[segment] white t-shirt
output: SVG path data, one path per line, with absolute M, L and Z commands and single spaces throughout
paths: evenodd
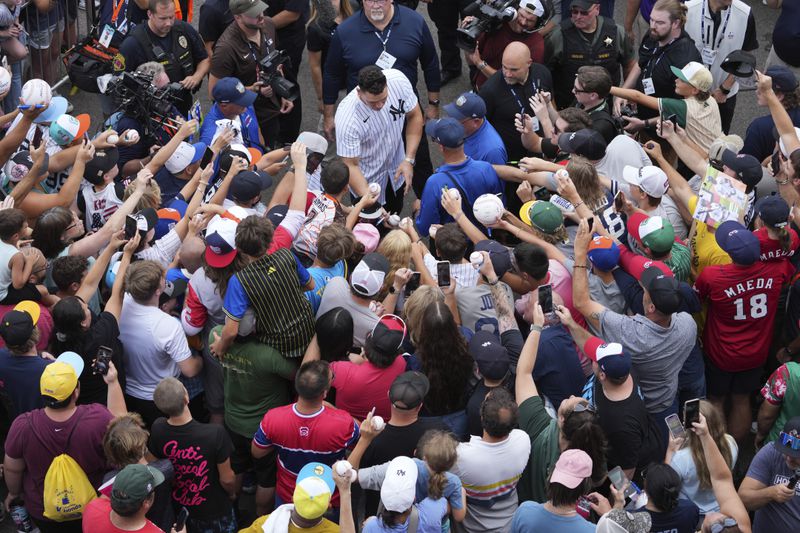
M 158 307 L 141 305 L 126 292 L 119 322 L 120 333 L 119 337 L 124 347 L 124 361 L 127 380 L 125 393 L 129 395 L 144 400 L 152 400 L 154 391 L 159 382 L 166 377 L 178 377 L 181 373 L 177 364 L 192 356 L 183 329 L 179 320 L 161 311 Z
M 389 176 L 393 177 L 396 170 L 403 161 L 405 156 L 403 137 L 402 133 L 407 113 L 417 106 L 418 100 L 410 83 L 403 73 L 395 69 L 389 69 L 382 71 L 387 78 L 388 98 L 384 105 L 378 112 L 363 103 L 355 88 L 339 104 L 335 116 L 337 155 L 341 157 L 359 158 L 359 166 L 367 182 L 381 184 L 380 204 L 385 203 L 385 193 Z M 391 186 L 396 190 L 403 186 L 403 178 L 399 177 Z
M 623 181 L 622 173 L 625 166 L 632 166 L 639 168 L 652 165 L 652 162 L 637 141 L 625 135 L 617 135 L 607 146 L 606 151 L 606 155 L 595 165 L 598 173 L 612 180 Z
M 451 471 L 460 478 L 467 494 L 468 503 L 467 514 L 462 526 L 467 533 L 488 531 L 505 532 L 509 530 L 514 513 L 518 506 L 516 487 L 529 458 L 531 449 L 531 441 L 527 433 L 519 429 L 513 429 L 506 440 L 496 443 L 490 443 L 477 436 L 472 436 L 470 442 L 458 444 L 457 463 Z

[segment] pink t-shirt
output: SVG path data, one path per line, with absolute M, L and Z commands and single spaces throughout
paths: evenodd
M 336 389 L 336 407 L 345 410 L 356 419 L 361 420 L 365 419 L 374 406 L 376 414 L 387 420 L 391 417 L 391 406 L 388 396 L 388 392 L 395 378 L 406 370 L 406 360 L 401 356 L 397 356 L 392 364 L 387 368 L 380 369 L 368 361 L 362 364 L 357 364 L 347 361 L 339 361 L 331 363 L 331 368 L 334 374 L 332 387 Z

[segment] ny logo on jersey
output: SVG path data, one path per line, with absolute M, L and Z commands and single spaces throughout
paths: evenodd
M 394 122 L 399 118 L 403 117 L 406 112 L 404 108 L 405 106 L 405 101 L 402 99 L 398 99 L 398 106 L 391 105 L 389 109 L 391 115 Z

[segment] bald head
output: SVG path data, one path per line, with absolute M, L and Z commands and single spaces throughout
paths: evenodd
M 193 273 L 202 265 L 202 256 L 205 251 L 205 245 L 202 239 L 196 236 L 191 237 L 187 237 L 182 244 L 180 250 L 180 261 L 182 266 L 192 273 Z
M 504 78 L 508 84 L 523 84 L 527 79 L 530 66 L 532 62 L 530 51 L 527 45 L 516 41 L 509 44 L 505 49 L 502 58 L 502 69 Z

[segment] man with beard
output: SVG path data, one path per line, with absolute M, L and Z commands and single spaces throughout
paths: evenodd
M 627 77 L 624 84 L 624 88 L 634 88 L 653 97 L 678 98 L 675 92 L 675 77 L 671 70 L 672 65 L 680 70 L 690 61 L 701 62 L 700 55 L 692 39 L 684 30 L 686 19 L 686 7 L 678 0 L 658 0 L 651 11 L 649 32 L 642 40 L 639 50 L 639 60 Z M 655 117 L 659 112 L 641 106 L 638 111 L 639 118 L 645 119 Z

